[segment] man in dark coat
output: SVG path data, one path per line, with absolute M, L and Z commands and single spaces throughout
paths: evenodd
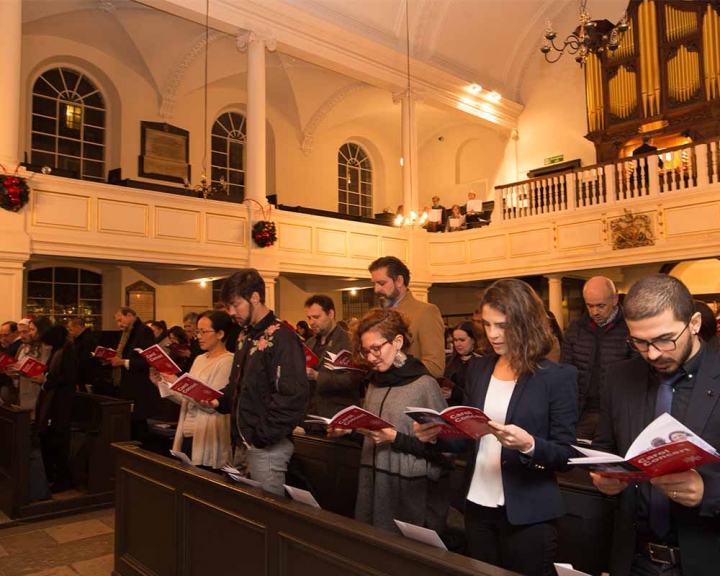
M 12 321 L 6 321 L 0 327 L 0 352 L 7 354 L 13 357 L 17 357 L 17 352 L 22 342 L 18 329 L 17 323 Z M 12 378 L 6 374 L 4 369 L 0 369 L 0 401 L 7 404 L 12 404 L 17 403 L 17 391 L 14 385 Z
M 578 416 L 577 437 L 591 440 L 595 434 L 600 411 L 600 400 L 605 378 L 607 367 L 616 362 L 630 358 L 632 352 L 627 344 L 628 331 L 614 284 L 608 277 L 596 276 L 587 281 L 583 289 L 583 296 L 588 314 L 570 323 L 565 333 L 560 362 L 575 366 L 578 370 Z
M 76 316 L 69 319 L 67 323 L 68 332 L 73 341 L 79 364 L 78 367 L 77 382 L 81 391 L 88 391 L 93 392 L 92 387 L 96 381 L 97 376 L 98 360 L 94 358 L 93 354 L 98 344 L 96 335 L 90 327 L 86 325 L 84 317 Z M 88 385 L 92 386 L 89 390 L 85 387 Z
M 631 342 L 640 355 L 608 368 L 598 432 L 592 447 L 624 455 L 638 435 L 657 417 L 666 412 L 716 449 L 720 448 L 720 356 L 703 343 L 698 335 L 701 323 L 690 292 L 678 279 L 662 274 L 655 274 L 639 280 L 629 291 L 624 306 Z M 669 576 L 715 576 L 720 564 L 720 464 L 712 463 L 682 472 L 670 473 L 639 484 L 631 484 L 592 473 L 595 486 L 605 494 L 618 496 L 610 571 L 613 576 L 662 574 Z
M 147 423 L 147 419 L 159 413 L 161 408 L 161 400 L 157 387 L 149 380 L 149 366 L 145 359 L 135 350 L 138 348 L 143 350 L 153 345 L 155 341 L 153 331 L 139 319 L 133 309 L 128 307 L 122 307 L 115 312 L 115 319 L 118 326 L 122 331 L 120 341 L 117 348 L 118 355 L 109 361 L 113 369 L 112 377 L 114 385 L 120 387 L 120 394 L 123 399 L 128 399 L 134 401 L 131 425 L 131 435 L 134 440 L 145 441 L 148 437 L 149 431 Z

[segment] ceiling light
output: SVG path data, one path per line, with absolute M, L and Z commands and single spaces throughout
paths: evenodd
M 476 94 L 477 94 L 482 91 L 482 87 L 475 83 L 469 86 L 468 89 L 471 93 Z

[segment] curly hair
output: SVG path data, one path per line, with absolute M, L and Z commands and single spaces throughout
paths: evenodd
M 406 351 L 409 347 L 412 341 L 409 331 L 409 322 L 406 316 L 394 309 L 385 309 L 377 307 L 369 310 L 361 320 L 357 328 L 353 334 L 353 354 L 356 360 L 363 360 L 361 353 L 361 338 L 364 333 L 373 331 L 377 332 L 388 341 L 392 341 L 400 334 L 403 338 L 403 344 L 401 350 Z
M 506 325 L 504 339 L 508 351 L 506 356 L 518 379 L 539 369 L 539 363 L 552 349 L 554 343 L 549 321 L 542 301 L 528 284 L 518 279 L 503 279 L 495 282 L 485 290 L 480 301 L 480 308 L 490 307 L 506 316 Z M 480 352 L 484 355 L 493 355 L 494 351 L 487 337 L 486 331 L 482 331 L 480 342 Z

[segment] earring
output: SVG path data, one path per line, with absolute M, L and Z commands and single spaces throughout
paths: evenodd
M 407 360 L 407 355 L 400 350 L 397 350 L 395 357 L 393 361 L 393 366 L 400 368 L 404 366 Z

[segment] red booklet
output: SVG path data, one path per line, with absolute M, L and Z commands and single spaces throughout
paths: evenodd
M 312 368 L 319 362 L 319 358 L 317 356 L 308 346 L 303 343 L 303 347 L 305 355 L 306 363 L 306 368 Z
M 660 416 L 644 429 L 629 448 L 624 458 L 613 454 L 577 446 L 573 447 L 585 457 L 571 458 L 568 463 L 582 467 L 606 477 L 616 478 L 629 482 L 640 482 L 647 481 L 651 478 L 677 472 L 686 471 L 708 463 L 720 462 L 720 456 L 714 447 L 699 437 L 669 414 L 666 413 Z
M 337 354 L 327 351 L 327 355 L 329 359 L 329 362 L 325 362 L 324 366 L 331 370 L 352 370 L 366 372 L 367 368 L 354 363 L 351 352 L 345 349 L 344 349 L 337 353 Z
M 177 374 L 177 373 L 182 371 L 159 345 L 156 344 L 144 350 L 136 349 L 151 366 L 155 368 L 161 373 Z
M 478 408 L 467 406 L 456 406 L 448 408 L 440 412 L 428 408 L 416 407 L 407 407 L 404 413 L 420 424 L 431 422 L 441 428 L 438 438 L 470 438 L 476 440 L 489 433 L 488 423 L 490 419 L 483 411 Z
M 336 414 L 332 419 L 309 414 L 306 422 L 311 423 L 322 424 L 338 428 L 351 429 L 364 428 L 370 430 L 381 430 L 387 428 L 395 428 L 394 425 L 371 413 L 357 406 L 349 406 Z
M 170 388 L 174 391 L 189 397 L 197 401 L 210 401 L 222 397 L 222 393 L 210 387 L 202 381 L 187 373 L 185 373 L 175 381 L 175 382 Z
M 117 352 L 115 349 L 103 347 L 101 346 L 97 346 L 93 354 L 94 357 L 104 360 L 108 360 L 117 356 Z
M 22 374 L 27 377 L 32 378 L 39 375 L 44 373 L 47 369 L 47 365 L 44 364 L 30 357 L 26 357 L 21 363 L 17 365 L 17 370 Z
M 16 358 L 8 354 L 0 352 L 0 368 L 6 368 L 14 365 L 18 362 Z

